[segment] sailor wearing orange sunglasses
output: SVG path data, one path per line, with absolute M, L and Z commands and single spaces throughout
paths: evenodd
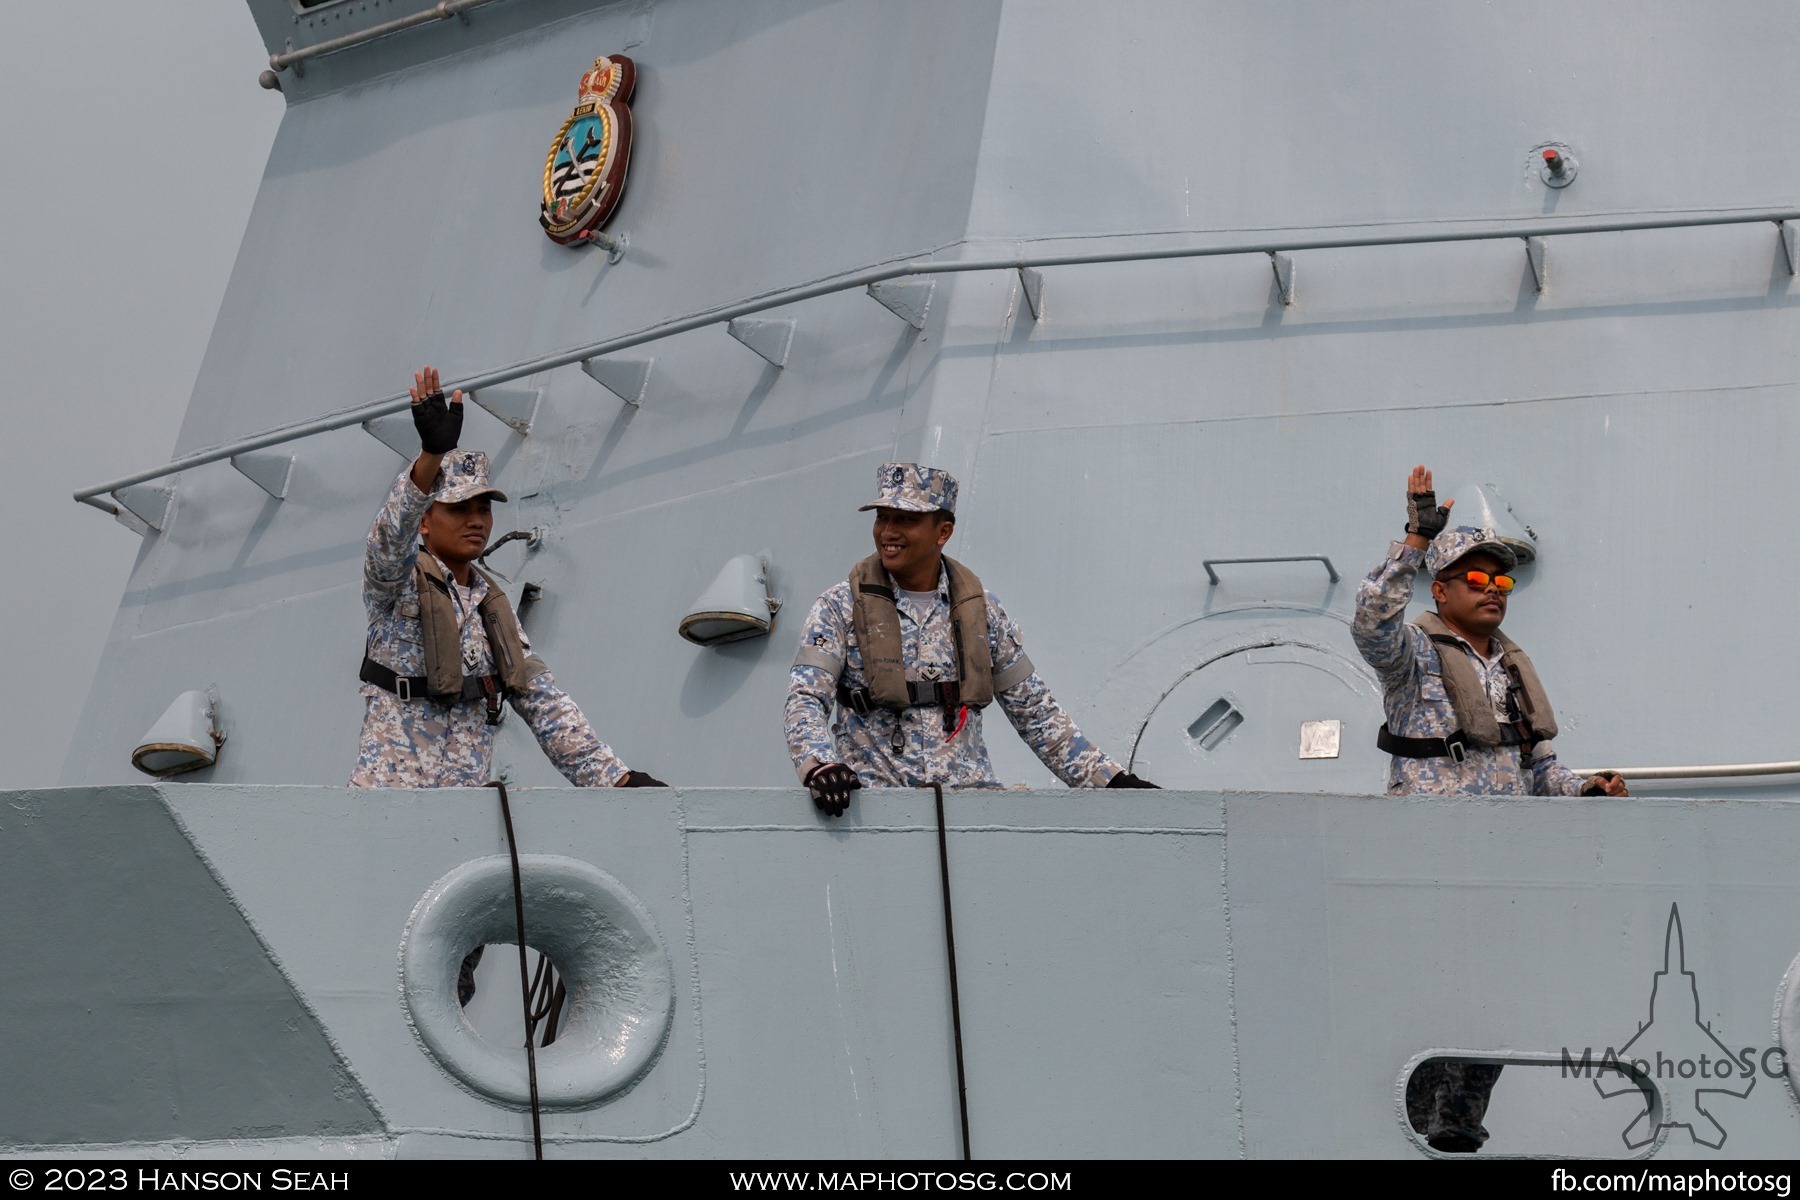
M 1387 785 L 1388 794 L 1479 795 L 1627 795 L 1624 779 L 1607 771 L 1584 780 L 1558 763 L 1550 742 L 1557 732 L 1554 714 L 1531 660 L 1502 632 L 1517 556 L 1492 530 L 1464 526 L 1446 530 L 1454 500 L 1438 506 L 1429 469 L 1418 465 L 1408 479 L 1409 520 L 1404 541 L 1393 543 L 1387 559 L 1360 584 L 1352 630 L 1357 649 L 1383 679 L 1386 720 L 1377 743 L 1392 756 Z M 1417 1133 L 1439 1152 L 1466 1153 L 1478 1150 L 1488 1136 L 1482 1121 L 1501 1068 L 1495 1064 L 1436 1058 L 1420 1065 L 1407 1080 L 1406 1099 L 1409 1121 Z M 1431 575 L 1436 610 L 1407 623 L 1404 616 L 1421 566 Z
M 1377 743 L 1392 756 L 1387 788 L 1388 794 L 1489 795 L 1627 795 L 1624 780 L 1608 772 L 1583 780 L 1558 763 L 1551 742 L 1557 731 L 1554 713 L 1530 658 L 1502 632 L 1517 556 L 1492 530 L 1449 526 L 1451 502 L 1438 506 L 1429 469 L 1418 465 L 1408 479 L 1409 520 L 1404 541 L 1394 543 L 1386 560 L 1359 587 L 1352 635 L 1361 654 L 1383 679 L 1386 718 Z M 1437 610 L 1407 624 L 1404 613 L 1420 566 L 1430 574 Z

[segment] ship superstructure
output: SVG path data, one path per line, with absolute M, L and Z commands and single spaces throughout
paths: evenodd
M 1496 1153 L 1791 1153 L 1800 1129 L 1776 1044 L 1800 1030 L 1784 981 L 1800 932 L 1782 852 L 1795 828 L 1793 650 L 1755 632 L 1800 580 L 1786 528 L 1795 493 L 1800 167 L 1769 123 L 1791 97 L 1800 16 L 1774 2 L 1721 14 L 1677 4 L 1492 6 L 1006 2 L 249 0 L 289 105 L 171 464 L 85 490 L 146 536 L 58 791 L 16 793 L 18 871 L 65 922 L 14 933 L 5 953 L 33 968 L 2 1061 L 32 1071 L 43 1045 L 127 1039 L 142 1055 L 134 1087 L 101 1102 L 79 1071 L 6 1102 L 0 1145 L 295 1147 L 358 1153 L 516 1153 L 529 1125 L 502 1082 L 433 1042 L 430 988 L 404 969 L 425 898 L 502 846 L 490 793 L 352 794 L 363 533 L 410 445 L 403 384 L 422 361 L 477 396 L 466 431 L 512 497 L 496 527 L 532 533 L 497 553 L 533 640 L 608 741 L 679 788 L 621 799 L 566 790 L 515 721 L 495 761 L 515 790 L 522 848 L 602 872 L 669 985 L 643 1065 L 603 1095 L 570 1092 L 545 1127 L 571 1153 L 946 1155 L 959 1150 L 930 794 L 865 794 L 841 828 L 822 824 L 795 786 L 779 727 L 798 614 L 868 548 L 861 499 L 879 462 L 925 460 L 964 481 L 955 551 L 1006 599 L 1040 668 L 1091 737 L 1172 791 L 1146 799 L 1035 791 L 952 799 L 949 820 L 973 1147 L 977 1154 L 1248 1155 L 1421 1152 L 1396 1104 L 1409 1064 L 1440 1052 L 1516 1061 L 1492 1119 Z M 1567 763 L 1671 767 L 1624 801 L 1381 798 L 1380 689 L 1347 635 L 1355 583 L 1401 528 L 1405 472 L 1416 461 L 1530 552 L 1508 622 L 1555 694 Z M 1720 1150 L 1686 1140 L 1667 1081 L 1641 1080 L 1650 1146 L 1620 1139 L 1635 1114 L 1564 1071 L 1562 1051 L 1624 1045 L 1640 1015 L 1674 902 L 1719 1035 L 1760 1064 Z M 595 245 L 558 245 L 540 223 L 550 147 L 598 58 L 634 63 L 629 175 Z M 178 693 L 211 687 L 225 744 L 199 782 L 142 784 L 130 752 Z M 769 636 L 699 647 L 676 631 L 724 567 L 746 555 L 779 607 Z M 62 1005 L 73 946 L 143 946 L 132 972 L 85 951 L 90 1016 Z M 1001 728 L 989 741 L 1001 777 L 1042 788 L 1049 775 Z M 79 844 L 101 853 L 116 890 L 54 867 Z M 194 961 L 232 982 L 193 1000 Z M 175 1056 L 203 1024 L 236 1036 Z

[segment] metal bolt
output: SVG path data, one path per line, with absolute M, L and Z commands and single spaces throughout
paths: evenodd
M 597 230 L 588 230 L 581 234 L 579 239 L 586 244 L 597 246 L 607 251 L 610 263 L 618 263 L 625 255 L 626 240 L 623 236 L 615 237 Z

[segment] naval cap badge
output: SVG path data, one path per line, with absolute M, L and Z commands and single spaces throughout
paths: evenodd
M 545 161 L 539 221 L 550 238 L 561 245 L 582 244 L 584 234 L 598 230 L 611 215 L 623 191 L 631 148 L 632 118 L 628 104 L 635 88 L 635 64 L 628 56 L 600 56 L 580 80 L 577 105 L 557 133 Z

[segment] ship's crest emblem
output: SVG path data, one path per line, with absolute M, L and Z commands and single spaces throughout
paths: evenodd
M 631 151 L 632 119 L 628 104 L 635 88 L 635 64 L 629 57 L 615 55 L 598 57 L 580 82 L 576 107 L 558 131 L 544 163 L 540 222 L 552 240 L 565 245 L 583 243 L 583 235 L 600 228 L 610 216 L 622 194 Z

